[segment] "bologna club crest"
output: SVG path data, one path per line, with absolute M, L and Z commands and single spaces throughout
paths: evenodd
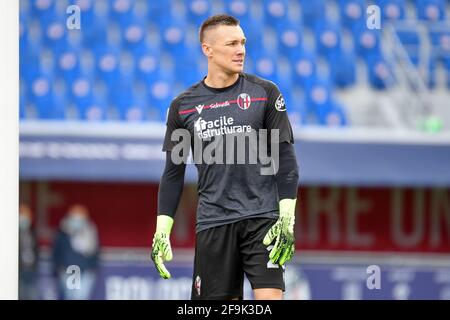
M 241 109 L 245 110 L 249 108 L 251 103 L 251 99 L 249 95 L 246 93 L 242 93 L 238 96 L 237 101 L 237 103 L 240 109 Z

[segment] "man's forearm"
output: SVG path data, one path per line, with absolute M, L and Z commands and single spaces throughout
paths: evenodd
M 168 215 L 173 218 L 175 215 L 181 196 L 183 189 L 186 164 L 182 164 L 176 165 L 171 160 L 171 153 L 167 151 L 166 156 L 166 162 L 164 172 L 161 178 L 158 193 L 158 214 Z
M 277 183 L 279 199 L 293 199 L 297 198 L 298 185 L 299 173 L 298 166 L 296 158 L 295 150 L 293 144 L 286 142 L 282 142 L 279 147 L 279 169 L 276 176 L 276 183 Z

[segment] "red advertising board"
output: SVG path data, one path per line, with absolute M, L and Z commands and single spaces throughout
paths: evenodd
M 336 187 L 306 187 L 299 189 L 296 225 L 297 248 L 301 250 L 334 250 L 375 251 L 427 252 L 450 253 L 450 189 L 368 188 Z M 105 247 L 149 247 L 151 244 L 157 207 L 158 184 L 122 183 L 23 182 L 21 182 L 20 200 L 30 204 L 36 216 L 35 220 L 41 244 L 50 244 L 53 232 L 70 205 L 80 203 L 86 205 L 98 227 L 101 243 Z M 172 247 L 189 248 L 194 247 L 195 237 L 194 229 L 197 198 L 195 186 L 186 186 L 177 214 L 172 237 Z

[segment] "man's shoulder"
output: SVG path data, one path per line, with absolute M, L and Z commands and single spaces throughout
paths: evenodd
M 196 90 L 198 90 L 202 82 L 203 81 L 198 81 L 198 82 L 194 84 L 190 87 L 185 90 L 176 96 L 172 101 L 172 105 L 174 105 L 178 106 L 182 100 L 187 98 L 193 94 Z
M 245 80 L 260 86 L 264 88 L 264 90 L 269 91 L 273 91 L 271 90 L 277 89 L 277 87 L 275 83 L 267 79 L 257 76 L 256 75 L 247 73 L 243 73 L 243 76 Z

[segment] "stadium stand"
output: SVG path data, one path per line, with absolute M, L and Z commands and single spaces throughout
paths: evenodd
M 364 100 L 362 92 L 371 91 L 375 100 L 378 95 L 394 96 L 406 86 L 420 102 L 426 94 L 437 92 L 433 110 L 419 102 L 415 106 L 421 116 L 442 110 L 450 91 L 450 0 L 384 0 L 376 1 L 354 0 L 264 0 L 256 1 L 240 0 L 222 1 L 191 0 L 187 1 L 99 0 L 56 1 L 52 0 L 20 0 L 20 117 L 22 121 L 30 119 L 77 119 L 85 121 L 164 121 L 167 107 L 174 96 L 203 77 L 206 69 L 197 39 L 197 27 L 208 15 L 220 12 L 227 12 L 239 18 L 248 39 L 246 70 L 276 82 L 285 95 L 293 125 L 322 125 L 326 126 L 371 125 L 370 121 L 361 123 L 357 115 Z M 68 30 L 65 25 L 67 14 L 65 10 L 69 4 L 77 4 L 81 10 L 81 30 Z M 379 5 L 382 29 L 369 29 L 366 24 L 369 16 L 367 9 L 370 4 Z M 404 108 L 400 105 L 396 110 L 401 116 Z M 409 122 L 396 125 L 409 125 L 418 119 L 414 118 Z

